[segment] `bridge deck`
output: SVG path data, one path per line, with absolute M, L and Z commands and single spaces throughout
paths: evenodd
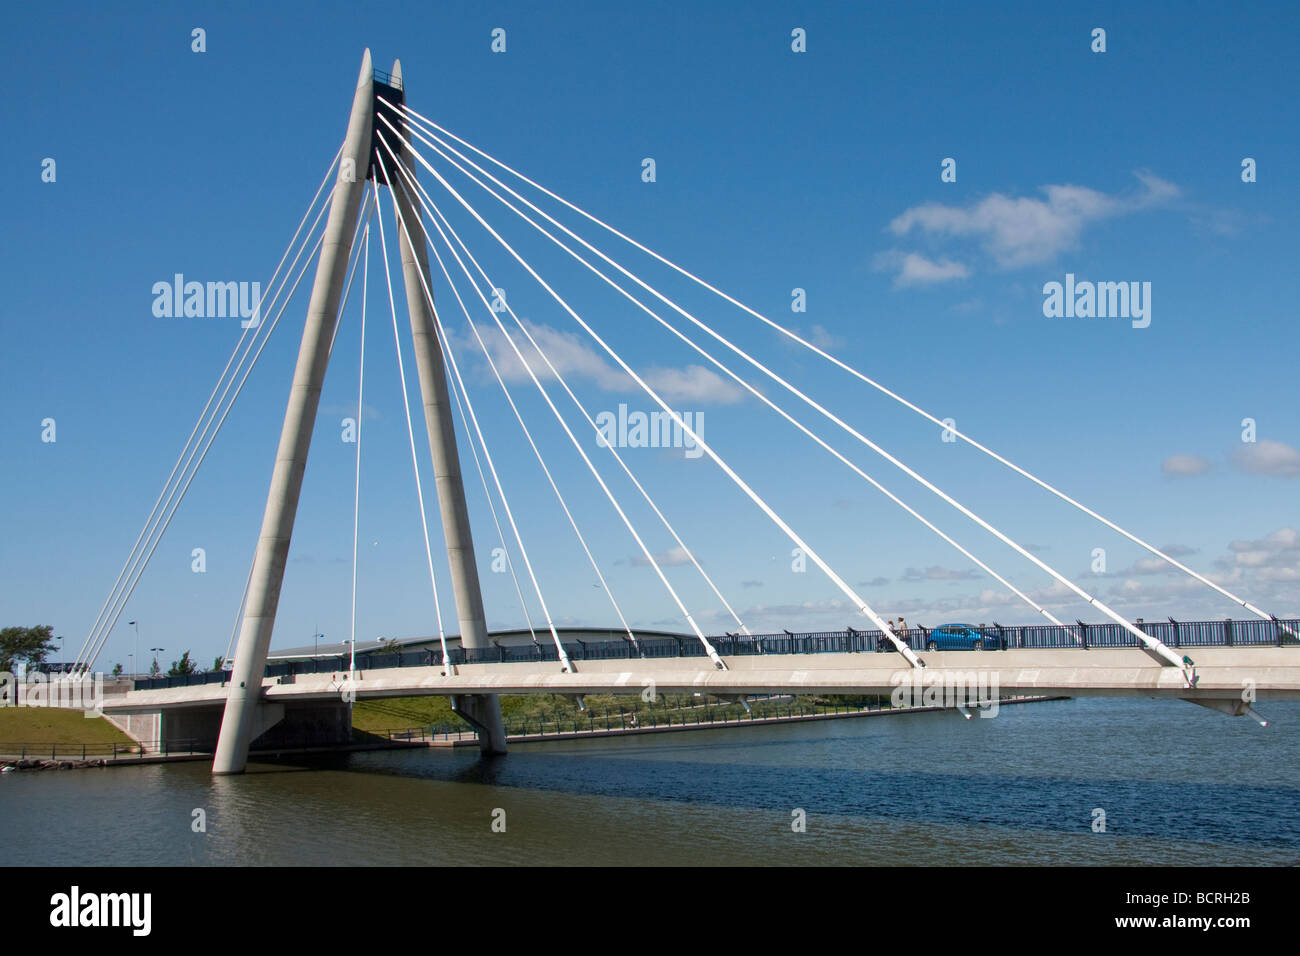
M 1153 655 L 1136 648 L 925 652 L 926 669 L 914 672 L 898 654 L 867 653 L 769 654 L 724 658 L 728 670 L 718 670 L 698 658 L 593 660 L 577 662 L 575 673 L 561 673 L 558 664 L 530 662 L 458 665 L 448 677 L 437 667 L 401 667 L 358 672 L 352 685 L 358 698 L 495 693 L 638 694 L 651 685 L 657 693 L 706 693 L 721 696 L 791 693 L 828 695 L 889 694 L 901 683 L 921 677 L 926 682 L 969 683 L 976 678 L 1007 693 L 1044 693 L 1077 696 L 1131 696 L 1238 700 L 1249 686 L 1259 699 L 1300 699 L 1300 651 L 1291 647 L 1205 647 L 1193 652 L 1198 684 L 1189 690 L 1177 669 L 1161 665 Z M 105 710 L 119 713 L 213 704 L 227 699 L 225 685 L 208 684 L 132 691 L 106 701 Z M 338 700 L 347 689 L 348 674 L 338 672 L 265 679 L 262 692 L 267 701 Z

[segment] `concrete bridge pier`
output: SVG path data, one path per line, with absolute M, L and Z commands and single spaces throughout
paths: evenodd
M 452 710 L 473 726 L 478 733 L 481 753 L 488 755 L 504 755 L 507 751 L 505 731 L 497 695 L 472 694 L 449 695 L 449 703 Z

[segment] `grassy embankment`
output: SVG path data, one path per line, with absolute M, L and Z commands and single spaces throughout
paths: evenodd
M 102 717 L 87 718 L 80 710 L 40 707 L 1 707 L 0 712 L 0 752 L 11 749 L 8 745 L 17 743 L 42 744 L 48 743 L 91 744 L 114 744 L 133 745 L 133 741 L 117 727 Z
M 685 695 L 666 695 L 651 703 L 634 696 L 590 695 L 585 698 L 586 711 L 580 711 L 574 699 L 558 695 L 517 695 L 500 697 L 503 716 L 511 732 L 545 721 L 548 729 L 597 726 L 619 726 L 619 715 L 636 713 L 641 725 L 693 722 L 697 716 L 718 721 L 739 719 L 746 713 L 741 705 Z M 27 707 L 0 707 L 0 751 L 8 750 L 7 744 L 134 744 L 128 736 L 104 718 L 86 718 L 79 710 Z M 441 696 L 358 700 L 353 711 L 353 727 L 363 733 L 431 727 L 469 729 Z M 888 704 L 888 699 L 802 696 L 775 700 L 753 700 L 750 706 L 755 717 L 783 715 L 792 710 L 809 713 L 837 707 Z
M 606 716 L 618 727 L 618 715 L 635 713 L 641 725 L 692 722 L 699 714 L 706 722 L 710 713 L 714 720 L 733 720 L 746 715 L 742 705 L 686 695 L 664 695 L 651 704 L 636 696 L 588 695 L 585 699 L 586 711 L 580 711 L 573 699 L 558 695 L 514 695 L 500 697 L 502 711 L 508 730 L 513 732 L 526 722 L 535 725 L 544 720 L 548 728 L 585 729 L 595 722 L 596 726 L 605 726 Z M 439 696 L 358 700 L 353 709 L 353 725 L 356 730 L 369 733 L 427 727 L 465 729 L 469 728 L 450 708 L 447 698 Z M 754 717 L 784 715 L 792 708 L 807 713 L 843 707 L 889 705 L 889 697 L 824 697 L 800 696 L 775 700 L 754 700 L 750 704 Z

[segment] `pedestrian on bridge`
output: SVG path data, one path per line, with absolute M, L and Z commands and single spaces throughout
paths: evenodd
M 877 651 L 887 651 L 891 649 L 891 645 L 889 641 L 887 633 L 882 633 L 877 640 L 876 647 Z M 894 619 L 890 619 L 887 623 L 888 631 L 893 631 L 895 627 Z

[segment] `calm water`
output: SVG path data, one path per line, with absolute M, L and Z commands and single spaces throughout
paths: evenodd
M 602 740 L 519 745 L 504 759 L 482 761 L 475 750 L 362 753 L 309 764 L 257 764 L 243 777 L 213 778 L 201 763 L 67 772 L 15 773 L 0 777 L 0 856 L 6 864 L 98 865 L 277 864 L 1019 864 L 1300 864 L 1300 703 L 1264 702 L 1268 728 L 1175 701 L 1076 700 L 1007 707 L 992 719 L 926 714 Z M 807 833 L 791 831 L 793 808 L 807 811 Z M 1106 833 L 1092 833 L 1093 808 L 1106 810 Z M 196 807 L 207 813 L 207 833 L 190 829 Z M 506 833 L 492 832 L 493 810 L 505 810 Z

